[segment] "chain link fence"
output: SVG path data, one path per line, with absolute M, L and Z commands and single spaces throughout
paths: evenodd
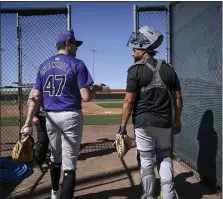
M 70 6 L 65 7 L 47 8 L 6 9 L 6 8 L 1 10 L 1 61 L 0 59 L 1 67 L 1 95 L 0 99 L 1 105 L 1 126 L 0 124 L 1 132 L 1 147 L 0 156 L 10 156 L 15 143 L 18 139 L 18 134 L 20 129 L 23 124 L 27 114 L 27 102 L 28 96 L 35 82 L 37 71 L 40 64 L 49 57 L 56 54 L 55 38 L 57 34 L 70 28 Z
M 158 52 L 155 57 L 157 59 L 163 59 L 167 61 L 168 63 L 168 40 L 168 26 L 167 19 L 168 9 L 164 6 L 136 6 L 135 10 L 136 12 L 136 19 L 135 28 L 137 31 L 140 27 L 145 26 L 151 26 L 159 30 L 164 37 L 163 42 L 159 48 L 158 49 L 157 48 Z
M 0 17 L 1 23 L 1 57 L 0 61 L 1 77 L 0 76 L 1 81 L 1 108 L 0 112 L 1 116 L 0 137 L 1 145 L 0 147 L 2 152 L 6 154 L 12 150 L 15 140 L 13 139 L 14 135 L 16 140 L 18 137 L 17 129 L 10 127 L 12 123 L 17 126 L 19 125 L 18 120 L 19 116 L 18 107 L 18 89 L 12 86 L 18 86 L 15 84 L 18 80 L 18 58 L 17 41 L 17 37 L 16 33 L 17 31 L 17 27 L 16 14 L 1 14 L 1 19 Z M 3 89 L 2 87 L 5 86 L 11 87 L 13 88 Z
M 170 5 L 171 43 L 171 61 L 180 79 L 184 104 L 182 119 L 182 133 L 175 137 L 175 145 L 174 152 L 186 162 L 199 172 L 200 179 L 212 184 L 217 182 L 217 185 L 222 186 L 222 2 L 181 2 Z

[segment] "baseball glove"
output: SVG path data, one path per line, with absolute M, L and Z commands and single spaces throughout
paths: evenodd
M 132 146 L 132 140 L 128 135 L 124 135 L 118 134 L 116 135 L 116 139 L 114 143 L 113 144 L 116 148 L 118 155 L 121 158 L 123 158 L 128 151 L 129 151 Z
M 33 156 L 34 140 L 32 136 L 26 136 L 24 137 L 19 139 L 13 149 L 12 154 L 12 158 L 14 161 L 23 162 L 25 163 L 32 162 L 33 158 Z

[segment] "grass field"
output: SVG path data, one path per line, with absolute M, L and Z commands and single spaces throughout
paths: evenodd
M 0 104 L 2 106 L 18 106 L 18 102 L 8 101 L 1 101 Z M 22 103 L 23 105 L 27 103 L 28 102 L 24 101 Z
M 121 120 L 121 116 L 119 115 L 84 115 L 84 125 L 103 125 L 116 124 L 120 124 Z M 2 117 L 0 122 L 1 126 L 15 126 L 19 125 L 18 117 Z M 129 123 L 131 123 L 131 119 L 130 117 Z M 24 117 L 23 122 L 25 119 Z
M 122 108 L 123 104 L 124 103 L 98 103 L 96 104 L 104 108 Z
M 95 99 L 91 101 L 94 102 L 100 103 L 101 101 L 101 103 L 106 102 L 111 102 L 116 101 L 121 103 L 123 100 L 124 99 Z

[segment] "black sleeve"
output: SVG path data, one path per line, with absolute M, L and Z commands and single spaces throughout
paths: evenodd
M 181 88 L 179 79 L 174 69 L 173 72 L 173 79 L 170 89 L 170 91 L 181 91 Z
M 128 70 L 127 81 L 126 92 L 133 93 L 137 92 L 138 88 L 138 84 L 137 71 L 137 67 L 133 67 L 135 68 L 132 68 Z

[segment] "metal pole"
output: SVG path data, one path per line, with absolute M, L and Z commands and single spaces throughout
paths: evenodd
M 137 17 L 138 19 L 137 14 L 137 5 L 134 5 L 133 8 L 133 32 L 137 33 L 135 32 L 137 32 L 137 27 L 138 29 L 137 25 L 138 27 L 137 22 L 138 21 Z
M 93 79 L 95 82 L 94 69 L 94 57 L 96 50 L 97 49 L 92 49 L 93 55 Z
M 67 5 L 67 31 L 70 31 L 71 29 L 71 5 Z
M 170 46 L 170 11 L 168 8 L 167 13 L 167 63 L 170 63 L 170 55 L 171 51 Z
M 21 18 L 18 13 L 17 16 L 17 37 L 18 53 L 18 86 L 20 86 L 22 85 L 22 47 L 21 30 Z M 22 126 L 22 88 L 20 87 L 18 89 L 18 103 L 19 119 L 19 132 Z
M 137 8 L 138 12 L 142 12 L 153 11 L 167 11 L 167 9 L 165 5 L 158 5 L 156 6 L 138 6 Z

